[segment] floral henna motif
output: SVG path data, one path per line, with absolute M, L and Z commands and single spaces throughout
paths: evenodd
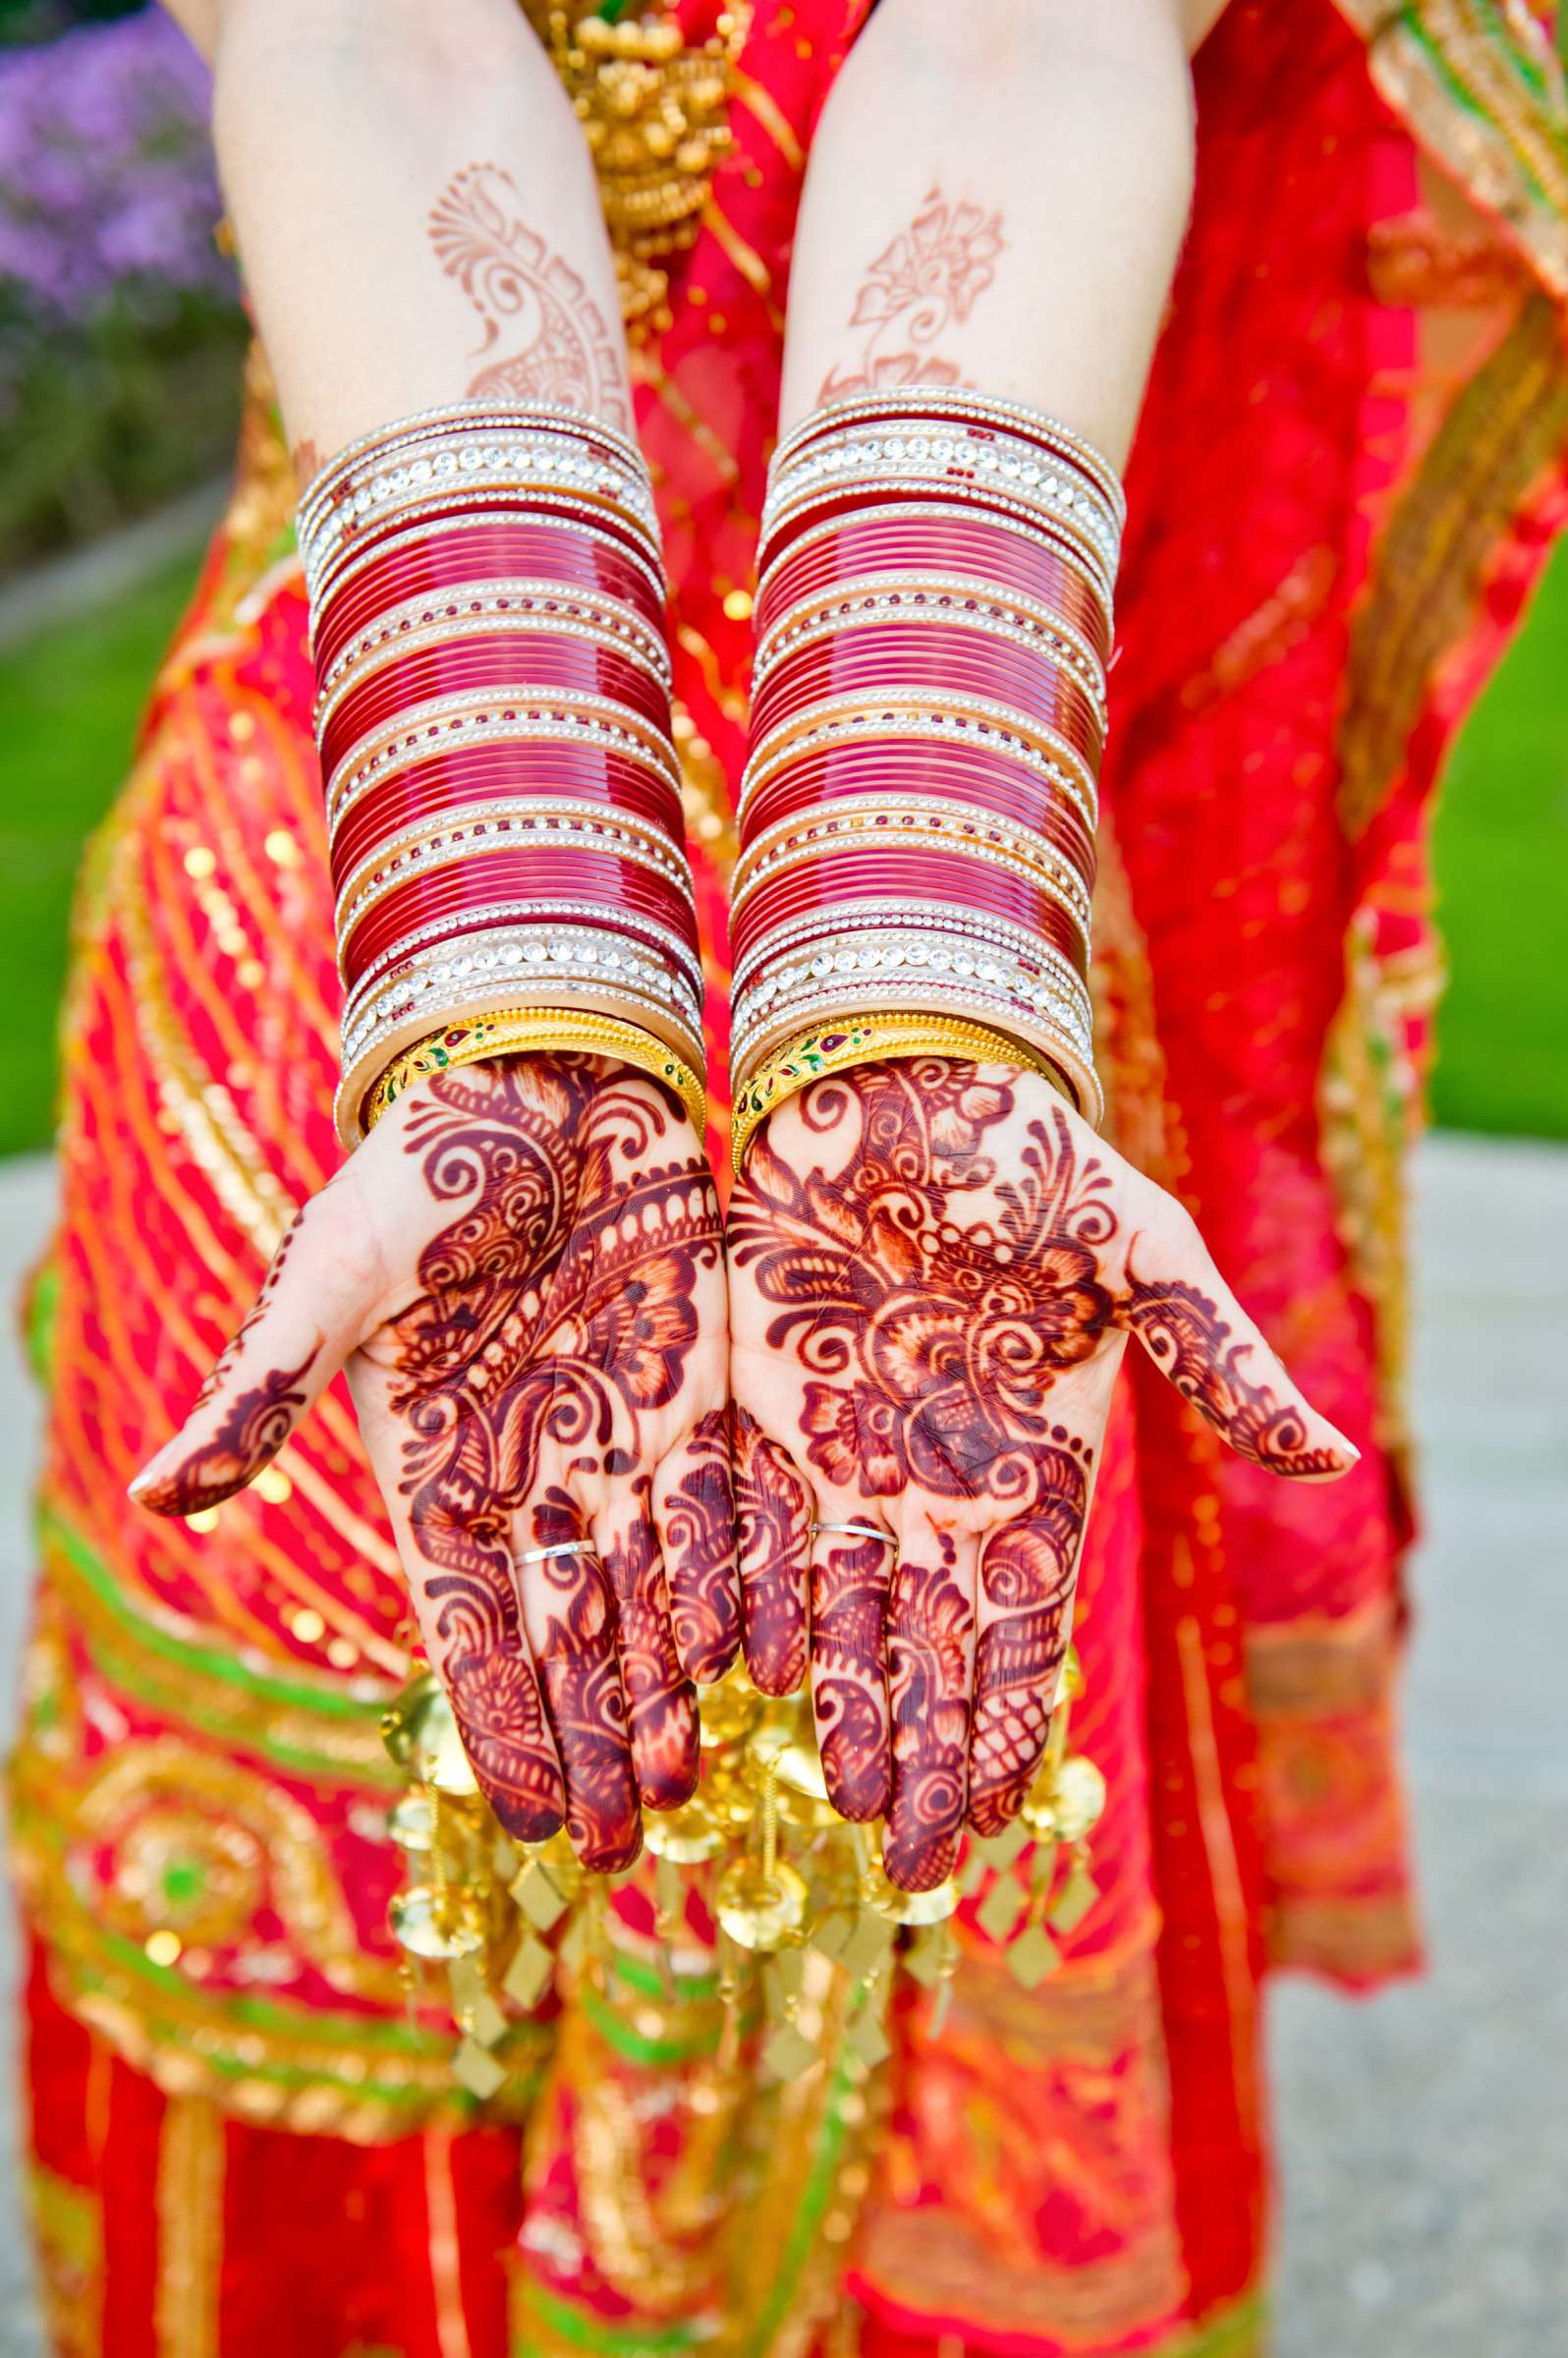
M 603 1566 L 618 1608 L 620 1664 L 638 1790 L 644 1806 L 669 1810 L 689 1799 L 697 1784 L 700 1766 L 697 1695 L 677 1656 L 665 1592 L 665 1578 L 653 1528 L 646 1511 L 651 1483 L 644 1477 L 637 1486 L 643 1512 L 605 1553 Z
M 588 1058 L 539 1058 L 438 1076 L 404 1132 L 433 1200 L 463 1205 L 420 1258 L 420 1297 L 387 1327 L 392 1412 L 406 1430 L 402 1484 L 415 1544 L 434 1570 L 425 1583 L 460 1728 L 483 1786 L 507 1830 L 532 1841 L 560 1825 L 563 1770 L 569 1828 L 588 1864 L 626 1865 L 638 1850 L 638 1812 L 619 1653 L 620 1615 L 607 1571 L 587 1551 L 528 1566 L 523 1575 L 539 1609 L 531 1668 L 519 1616 L 510 1533 L 537 1490 L 546 1444 L 588 1478 L 626 1474 L 644 1457 L 643 1419 L 676 1399 L 695 1335 L 698 1273 L 718 1262 L 719 1220 L 710 1176 L 697 1151 L 663 1165 L 653 1158 L 667 1123 L 655 1092 L 607 1082 Z M 552 1492 L 532 1509 L 541 1544 L 580 1535 L 582 1517 L 566 1492 Z
M 807 1585 L 812 1504 L 810 1492 L 786 1455 L 746 1410 L 735 1411 L 735 1499 L 740 1550 L 740 1576 L 747 1668 L 756 1688 L 769 1695 L 795 1694 L 805 1677 L 807 1662 Z
M 984 1548 L 980 1580 L 986 1607 L 977 1640 L 968 1823 L 982 1837 L 1000 1832 L 1021 1809 L 1044 1752 L 1059 1670 L 1070 1631 L 1076 1561 L 1087 1510 L 1090 1449 L 1057 1427 L 1041 1465 L 1042 1503 L 1029 1520 L 992 1533 Z
M 1116 1228 L 1104 1174 L 1092 1159 L 1081 1166 L 1063 1118 L 1053 1149 L 1035 1123 L 1015 1180 L 1001 1182 L 981 1149 L 985 1135 L 1014 1112 L 1012 1090 L 977 1081 L 974 1068 L 932 1058 L 873 1069 L 807 1116 L 819 1123 L 852 1101 L 860 1113 L 860 1139 L 847 1163 L 830 1181 L 819 1168 L 803 1178 L 764 1147 L 752 1156 L 749 1188 L 731 1215 L 732 1251 L 739 1266 L 754 1269 L 759 1296 L 781 1309 L 766 1332 L 772 1349 L 793 1348 L 806 1374 L 803 1420 L 809 1461 L 836 1486 L 892 1497 L 914 1483 L 941 1496 L 991 1497 L 1027 1512 L 1037 1487 L 1037 1455 L 1052 1427 L 1044 1399 L 1057 1376 L 1093 1356 L 1113 1322 L 1117 1305 L 1100 1265 Z M 965 1197 L 984 1188 L 1002 1206 L 999 1219 L 963 1222 Z
M 842 1817 L 868 1822 L 886 1813 L 890 1796 L 889 1718 L 883 1663 L 884 1625 L 894 1548 L 887 1541 L 824 1535 L 813 1560 L 812 1574 L 812 1687 L 814 1718 L 828 1796 Z
M 183 1517 L 216 1506 L 246 1487 L 278 1451 L 288 1437 L 308 1395 L 302 1382 L 321 1351 L 319 1341 L 294 1370 L 271 1370 L 259 1384 L 239 1394 L 213 1433 L 166 1477 L 135 1491 L 138 1503 L 155 1513 Z M 196 1407 L 204 1406 L 217 1387 L 219 1370 L 215 1369 L 198 1396 Z M 239 1341 L 238 1335 L 225 1358 L 231 1361 Z
M 741 1642 L 740 1605 L 736 1574 L 735 1510 L 731 1464 L 730 1413 L 726 1407 L 701 1418 L 684 1451 L 689 1468 L 671 1493 L 664 1509 L 664 1539 L 669 1603 L 677 1653 L 690 1678 L 701 1685 L 722 1677 L 736 1656 Z
M 1229 1341 L 1233 1330 L 1209 1298 L 1180 1280 L 1145 1285 L 1129 1270 L 1123 1318 L 1172 1382 L 1240 1456 L 1279 1476 L 1313 1478 L 1343 1472 L 1346 1460 L 1335 1447 L 1307 1445 L 1307 1423 L 1298 1405 L 1281 1401 L 1269 1386 L 1249 1381 L 1240 1366 L 1256 1346 Z
M 482 162 L 458 173 L 430 214 L 428 235 L 445 273 L 457 279 L 485 323 L 481 352 L 489 352 L 502 338 L 503 321 L 512 323 L 511 352 L 487 363 L 467 386 L 469 396 L 544 400 L 594 413 L 619 427 L 631 424 L 622 385 L 624 366 L 621 352 L 579 275 L 521 219 L 519 191 L 500 166 Z
M 910 1891 L 931 1888 L 952 1872 L 965 1816 L 970 1729 L 971 1652 L 975 1625 L 974 1600 L 955 1571 L 955 1545 L 950 1537 L 938 1535 L 925 1561 L 916 1550 L 903 1552 L 894 1573 L 888 1614 L 888 1654 L 893 1764 L 893 1794 L 882 1859 L 889 1881 Z
M 968 202 L 951 203 L 933 187 L 910 226 L 895 237 L 868 270 L 849 325 L 870 327 L 857 363 L 829 372 L 817 396 L 820 403 L 890 386 L 963 382 L 960 365 L 934 349 L 954 323 L 967 319 L 979 295 L 993 282 L 995 260 L 1003 250 L 1001 215 Z

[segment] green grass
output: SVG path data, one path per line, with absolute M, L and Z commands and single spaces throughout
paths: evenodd
M 1568 546 L 1555 559 L 1528 622 L 1456 747 L 1435 828 L 1435 859 L 1452 980 L 1439 1019 L 1433 1111 L 1446 1127 L 1568 1138 Z M 0 739 L 9 782 L 0 814 L 0 939 L 4 944 L 10 1045 L 0 1106 L 0 1154 L 47 1144 L 54 1088 L 54 1025 L 63 975 L 68 906 L 82 842 L 120 785 L 145 690 L 194 581 L 197 553 L 192 550 L 96 614 L 47 629 L 0 654 Z
M 193 548 L 100 610 L 43 630 L 0 652 L 0 737 L 7 782 L 0 804 L 0 964 L 5 972 L 8 1014 L 5 1085 L 0 1092 L 0 1154 L 46 1145 L 51 1132 L 56 1066 L 55 1028 L 65 965 L 67 924 L 73 883 L 84 837 L 105 812 L 124 777 L 135 731 L 156 666 L 194 585 L 200 552 Z
M 1554 557 L 1525 626 L 1461 734 L 1439 801 L 1433 841 L 1440 916 L 1452 979 L 1438 1018 L 1438 1055 L 1432 1090 L 1433 1116 L 1447 1128 L 1568 1138 L 1568 548 L 1565 544 Z

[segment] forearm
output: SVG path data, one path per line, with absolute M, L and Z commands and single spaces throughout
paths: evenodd
M 959 11 L 946 0 L 884 0 L 837 81 L 813 146 L 795 259 L 783 403 L 783 426 L 836 393 L 913 381 L 954 381 L 1043 407 L 1124 463 L 1191 199 L 1193 142 L 1188 41 L 1211 7 L 1184 10 L 1176 0 L 979 0 Z
M 623 425 L 631 415 L 614 274 L 586 140 L 555 75 L 512 0 L 215 0 L 214 127 L 226 200 L 292 443 L 321 457 L 388 420 L 475 391 L 565 400 Z

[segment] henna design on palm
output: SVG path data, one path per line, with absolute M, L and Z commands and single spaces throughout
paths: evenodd
M 756 1682 L 777 1693 L 798 1681 L 809 1652 L 824 1765 L 835 1800 L 868 1816 L 887 1794 L 886 1867 L 894 1881 L 922 1889 L 950 1871 L 962 1824 L 993 1833 L 1018 1813 L 1042 1755 L 1071 1615 L 1076 1565 L 1116 1369 L 1132 1334 L 1237 1452 L 1275 1473 L 1315 1480 L 1347 1471 L 1357 1453 L 1302 1400 L 1213 1268 L 1187 1213 L 1107 1149 L 1036 1075 L 926 1056 L 823 1080 L 773 1116 L 754 1145 L 730 1212 L 741 1574 L 748 1659 Z M 872 1565 L 877 1548 L 817 1550 L 807 1628 L 801 1533 L 811 1524 L 875 1513 L 899 1544 L 897 1567 Z
M 150 1504 L 189 1487 L 258 1392 L 274 1405 L 243 1429 L 256 1446 L 225 1469 L 243 1483 L 266 1461 L 340 1365 L 347 1363 L 361 1427 L 391 1516 L 431 1662 L 444 1680 L 477 1779 L 503 1826 L 520 1840 L 540 1840 L 565 1823 L 586 1863 L 607 1869 L 630 1863 L 640 1844 L 640 1801 L 668 1807 L 689 1796 L 697 1768 L 697 1726 L 689 1655 L 715 1676 L 734 1653 L 740 1620 L 731 1537 L 719 1528 L 727 1493 L 723 1276 L 716 1197 L 700 1142 L 657 1084 L 585 1056 L 539 1056 L 446 1073 L 411 1093 L 301 1217 L 295 1259 L 275 1270 L 186 1427 L 137 1486 Z M 307 1330 L 315 1338 L 307 1374 L 289 1350 Z

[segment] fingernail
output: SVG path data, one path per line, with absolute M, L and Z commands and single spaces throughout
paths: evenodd
M 140 1503 L 145 1494 L 178 1460 L 180 1435 L 176 1435 L 173 1439 L 159 1448 L 143 1465 L 127 1486 L 127 1494 L 136 1502 Z

